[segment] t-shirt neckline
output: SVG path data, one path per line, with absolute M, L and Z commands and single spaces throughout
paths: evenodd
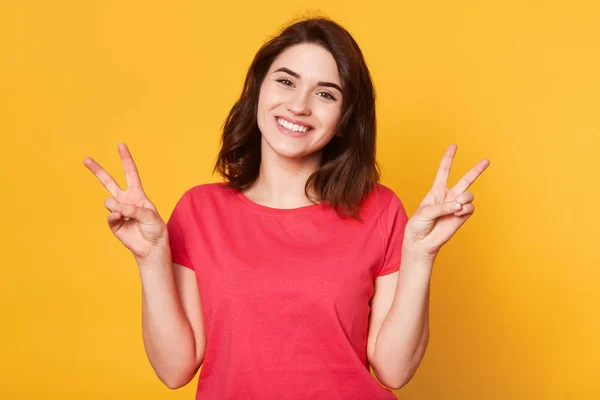
M 274 216 L 292 216 L 310 213 L 325 209 L 326 203 L 324 202 L 289 209 L 275 208 L 267 206 L 257 203 L 250 199 L 240 190 L 234 189 L 235 197 L 239 199 L 244 204 L 254 210 L 263 214 Z

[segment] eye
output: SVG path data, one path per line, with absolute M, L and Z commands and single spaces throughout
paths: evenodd
M 287 86 L 293 86 L 292 82 L 289 80 L 285 78 L 281 78 L 276 80 L 278 81 L 276 82 L 279 82 Z
M 326 95 L 321 97 L 325 97 L 331 100 L 336 100 L 336 98 L 334 96 L 327 92 L 320 92 L 320 94 L 322 94 Z

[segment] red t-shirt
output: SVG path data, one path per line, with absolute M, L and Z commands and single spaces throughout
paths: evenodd
M 375 278 L 399 270 L 404 229 L 408 219 L 401 201 L 392 190 L 380 184 L 366 197 L 360 208 L 362 223 L 353 218 L 341 219 L 330 206 L 323 203 L 292 209 L 275 209 L 255 203 L 239 191 L 227 188 L 221 183 L 209 183 L 190 188 L 179 200 L 167 224 L 173 262 L 195 270 L 201 302 L 206 339 L 205 355 L 197 385 L 196 400 L 244 399 L 249 400 L 337 400 L 394 400 L 397 396 L 389 389 L 381 385 L 371 374 L 366 352 L 369 313 Z

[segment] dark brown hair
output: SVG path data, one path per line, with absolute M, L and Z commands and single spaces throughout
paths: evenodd
M 261 133 L 257 124 L 257 110 L 259 94 L 262 83 L 274 59 L 288 47 L 303 43 L 311 43 L 320 45 L 331 53 L 336 62 L 344 93 L 340 120 L 337 127 L 336 134 L 322 150 L 321 167 L 308 178 L 305 188 L 306 195 L 311 186 L 321 201 L 326 202 L 333 207 L 340 216 L 340 211 L 359 220 L 359 206 L 363 199 L 376 185 L 380 177 L 380 170 L 375 157 L 376 122 L 375 107 L 375 93 L 370 74 L 359 46 L 348 32 L 337 23 L 325 17 L 315 17 L 302 19 L 286 27 L 276 36 L 270 39 L 259 49 L 248 70 L 241 96 L 232 108 L 223 125 L 220 151 L 213 172 L 218 171 L 228 187 L 239 190 L 249 187 L 258 177 L 261 158 Z

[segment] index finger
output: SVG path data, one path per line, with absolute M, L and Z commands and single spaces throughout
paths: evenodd
M 86 167 L 90 170 L 105 187 L 109 191 L 113 197 L 117 198 L 118 193 L 122 192 L 122 190 L 113 177 L 100 166 L 96 161 L 89 157 L 86 157 L 83 162 Z
M 462 177 L 459 181 L 451 190 L 455 197 L 463 193 L 483 172 L 490 164 L 490 162 L 488 159 L 484 158 L 477 163 L 469 172 Z
M 118 146 L 119 153 L 122 160 L 123 165 L 125 173 L 126 180 L 128 187 L 133 187 L 137 188 L 142 189 L 141 181 L 136 165 L 128 148 L 124 143 L 120 143 Z

